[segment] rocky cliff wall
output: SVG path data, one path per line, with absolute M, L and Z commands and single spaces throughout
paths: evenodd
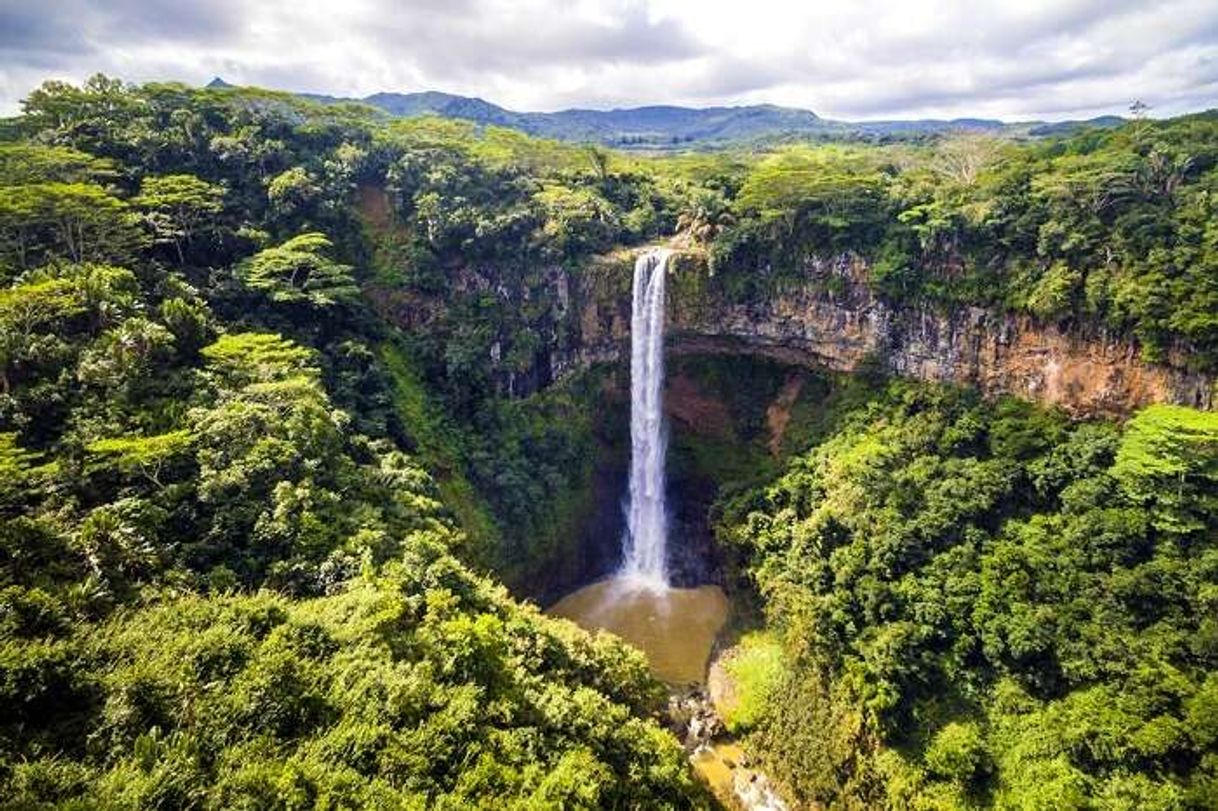
M 1061 407 L 1076 415 L 1122 415 L 1152 402 L 1170 402 L 1205 408 L 1213 407 L 1214 378 L 1185 370 L 1186 359 L 1176 354 L 1160 365 L 1141 361 L 1138 347 L 1128 340 L 1036 323 L 1029 318 L 970 307 L 947 313 L 924 308 L 895 308 L 873 294 L 866 282 L 867 268 L 859 257 L 809 261 L 801 280 L 781 284 L 762 295 L 732 294 L 695 261 L 680 256 L 674 264 L 668 303 L 670 353 L 750 353 L 793 364 L 851 373 L 866 363 L 877 364 L 890 373 L 925 380 L 975 386 L 987 396 L 1006 394 Z M 552 354 L 551 365 L 556 376 L 575 366 L 623 360 L 629 327 L 630 266 L 621 256 L 616 263 L 604 263 L 580 275 L 569 294 L 576 309 L 572 341 Z

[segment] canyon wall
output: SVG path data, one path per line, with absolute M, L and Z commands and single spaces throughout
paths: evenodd
M 1138 347 L 1129 340 L 1037 323 L 1028 317 L 971 308 L 946 313 L 923 307 L 893 307 L 876 296 L 867 284 L 867 265 L 856 256 L 809 260 L 800 279 L 776 284 L 762 295 L 731 294 L 696 261 L 675 261 L 668 302 L 669 353 L 748 353 L 798 365 L 850 372 L 871 363 L 890 373 L 924 380 L 976 386 L 985 396 L 1010 395 L 1062 407 L 1076 415 L 1123 415 L 1148 403 L 1169 402 L 1204 408 L 1213 407 L 1214 377 L 1187 371 L 1179 353 L 1155 365 L 1141 360 Z M 623 360 L 629 326 L 629 266 L 620 260 L 604 262 L 577 276 L 569 292 L 576 322 L 566 346 L 552 353 L 550 365 L 556 377 L 576 365 Z

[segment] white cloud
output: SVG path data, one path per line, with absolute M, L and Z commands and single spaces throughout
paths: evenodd
M 770 102 L 806 107 L 828 117 L 865 118 L 982 115 L 1012 119 L 1057 118 L 1121 112 L 1134 97 L 1148 101 L 1160 115 L 1213 106 L 1218 98 L 1218 5 L 1209 0 L 1002 0 L 917 0 L 826 3 L 773 0 L 721 3 L 708 0 L 364 0 L 263 0 L 254 4 L 233 0 L 0 0 L 0 110 L 15 112 L 19 99 L 45 78 L 80 80 L 97 70 L 133 81 L 175 79 L 199 84 L 218 74 L 233 82 L 344 95 L 435 89 L 483 97 L 513 109 Z

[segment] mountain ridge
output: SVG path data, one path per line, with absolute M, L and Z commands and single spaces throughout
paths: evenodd
M 575 142 L 589 142 L 624 149 L 666 149 L 724 145 L 789 138 L 886 140 L 916 138 L 958 131 L 996 133 L 1037 137 L 1063 134 L 1084 127 L 1113 127 L 1125 122 L 1119 116 L 1104 116 L 1083 120 L 1010 122 L 974 117 L 947 119 L 899 119 L 855 122 L 822 118 L 811 110 L 768 104 L 698 107 L 675 105 L 649 105 L 608 109 L 570 108 L 549 112 L 514 111 L 478 97 L 431 91 L 405 93 L 382 91 L 358 99 L 305 92 L 295 95 L 325 104 L 357 102 L 373 106 L 397 118 L 431 115 L 470 121 L 481 126 L 504 126 L 535 136 Z M 234 87 L 217 76 L 207 87 L 222 89 Z

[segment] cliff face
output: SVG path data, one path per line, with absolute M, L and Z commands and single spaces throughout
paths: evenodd
M 1184 370 L 1181 356 L 1156 365 L 1141 361 L 1137 347 L 1130 342 L 1034 323 L 1031 319 L 970 308 L 948 314 L 921 308 L 894 308 L 875 296 L 866 284 L 867 268 L 857 257 L 810 261 L 802 281 L 744 301 L 715 285 L 702 268 L 674 267 L 668 298 L 670 353 L 749 353 L 797 365 L 849 372 L 871 362 L 891 373 L 924 380 L 972 385 L 988 397 L 1004 394 L 1061 406 L 1075 415 L 1122 415 L 1151 402 L 1167 402 L 1212 408 L 1214 378 Z M 572 365 L 623 359 L 629 327 L 629 268 L 617 268 L 625 283 L 606 281 L 607 268 L 581 278 L 577 286 L 578 338 L 568 349 L 554 354 L 551 364 L 558 375 Z
M 793 365 L 850 373 L 869 363 L 897 376 L 974 386 L 987 396 L 1006 394 L 1061 407 L 1076 415 L 1124 415 L 1148 403 L 1165 402 L 1213 408 L 1215 376 L 1186 371 L 1185 357 L 1171 355 L 1162 363 L 1146 363 L 1132 341 L 1035 322 L 1030 318 L 968 307 L 948 313 L 923 307 L 893 306 L 877 297 L 867 285 L 867 266 L 856 256 L 808 261 L 800 280 L 752 295 L 730 290 L 724 278 L 707 276 L 704 266 L 680 253 L 672 266 L 667 299 L 669 353 L 735 353 L 766 357 Z M 594 261 L 574 273 L 556 264 L 537 269 L 525 280 L 508 278 L 495 267 L 464 268 L 454 275 L 451 292 L 458 296 L 495 294 L 515 313 L 531 314 L 519 323 L 501 325 L 488 356 L 497 388 L 508 397 L 525 396 L 572 371 L 600 363 L 620 363 L 628 360 L 632 255 L 624 252 Z M 376 308 L 392 322 L 406 329 L 425 328 L 442 315 L 445 305 L 440 301 L 375 287 L 369 294 Z M 512 352 L 523 330 L 536 339 L 528 353 Z

